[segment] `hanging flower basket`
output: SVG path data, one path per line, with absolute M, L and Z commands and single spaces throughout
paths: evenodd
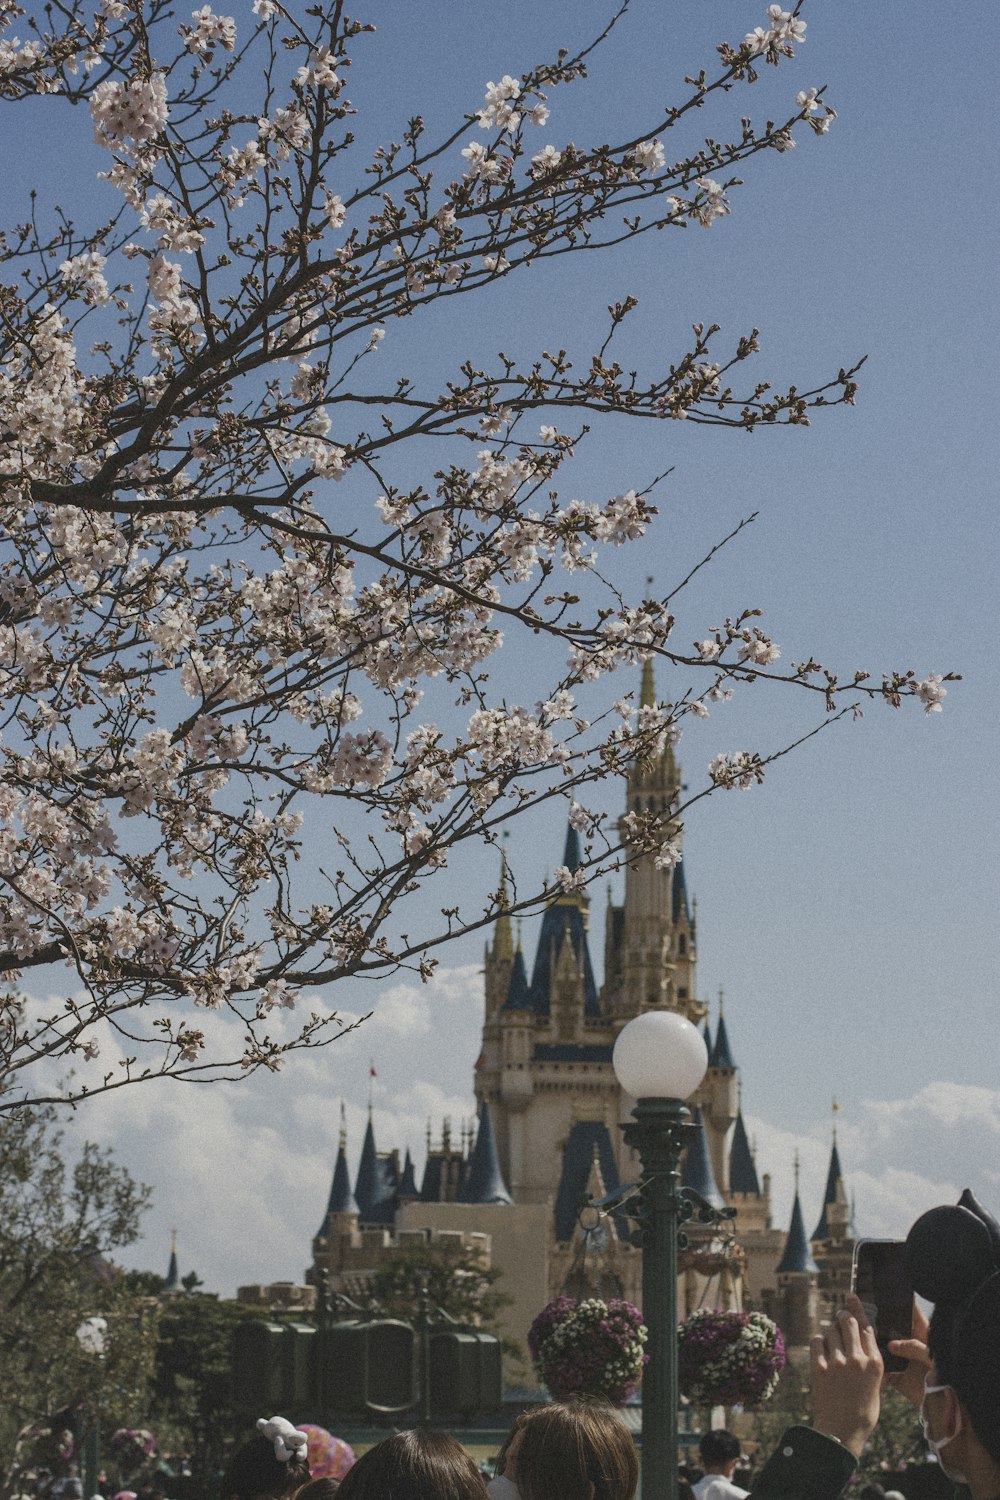
M 680 1389 L 692 1404 L 701 1406 L 738 1405 L 748 1408 L 758 1407 L 773 1393 L 786 1360 L 781 1332 L 773 1321 L 761 1313 L 724 1312 L 702 1309 L 691 1314 L 679 1330 L 678 1368 Z
M 643 1350 L 648 1335 L 639 1310 L 623 1299 L 574 1298 L 565 1296 L 554 1299 L 537 1315 L 528 1333 L 528 1342 L 536 1373 L 556 1400 L 576 1395 L 598 1396 L 617 1404 L 625 1402 L 637 1389 L 647 1357 Z
M 152 1432 L 147 1429 L 137 1429 L 123 1428 L 115 1431 L 111 1439 L 111 1449 L 120 1467 L 127 1473 L 137 1469 L 154 1456 L 156 1452 L 156 1443 Z

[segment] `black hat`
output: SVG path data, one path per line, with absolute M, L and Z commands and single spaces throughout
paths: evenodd
M 934 1303 L 958 1301 L 968 1296 L 1000 1267 L 1000 1225 L 978 1202 L 970 1190 L 965 1188 L 957 1205 L 946 1205 L 929 1210 L 914 1223 L 906 1239 L 906 1262 L 913 1287 L 919 1295 Z

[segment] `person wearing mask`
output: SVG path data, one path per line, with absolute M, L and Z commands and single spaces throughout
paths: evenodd
M 884 1377 L 920 1410 L 926 1440 L 946 1476 L 968 1487 L 972 1500 L 999 1500 L 1000 1484 L 1000 1226 L 966 1188 L 957 1204 L 931 1209 L 914 1223 L 906 1240 L 906 1257 L 912 1285 L 920 1296 L 934 1304 L 930 1325 L 916 1308 L 911 1339 L 891 1341 L 889 1351 L 908 1359 L 906 1370 Z M 883 1367 L 874 1332 L 853 1293 L 829 1330 L 811 1341 L 813 1426 L 788 1429 L 754 1486 L 754 1500 L 836 1500 L 849 1481 L 879 1415 Z

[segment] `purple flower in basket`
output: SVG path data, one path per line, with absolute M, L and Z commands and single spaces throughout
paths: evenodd
M 678 1369 L 681 1392 L 694 1404 L 757 1407 L 771 1395 L 786 1361 L 782 1335 L 773 1321 L 760 1313 L 723 1312 L 702 1308 L 690 1315 L 679 1331 Z
M 613 1402 L 622 1403 L 637 1389 L 647 1357 L 643 1349 L 647 1336 L 638 1308 L 621 1299 L 610 1299 L 559 1297 L 550 1302 L 535 1318 L 527 1338 L 537 1374 L 555 1398 L 579 1394 L 600 1395 Z
M 125 1470 L 136 1469 L 156 1454 L 156 1443 L 153 1433 L 147 1429 L 137 1429 L 123 1428 L 115 1431 L 111 1439 L 111 1449 Z

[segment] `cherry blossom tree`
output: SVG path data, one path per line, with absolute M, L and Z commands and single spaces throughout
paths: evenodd
M 506 885 L 437 914 L 426 889 L 463 843 L 493 841 L 506 823 L 561 797 L 586 837 L 581 869 L 556 871 L 556 883 L 581 883 L 646 849 L 672 863 L 682 806 L 666 826 L 636 818 L 624 837 L 585 804 L 587 786 L 659 751 L 737 685 L 768 679 L 816 698 L 830 718 L 871 697 L 940 709 L 945 676 L 833 674 L 808 655 L 787 665 L 754 610 L 702 625 L 696 642 L 675 640 L 675 596 L 627 600 L 613 582 L 613 551 L 643 538 L 656 486 L 583 503 L 559 492 L 560 471 L 605 418 L 693 423 L 751 433 L 854 401 L 856 366 L 780 390 L 751 376 L 757 330 L 722 348 L 717 327 L 695 326 L 689 346 L 648 374 L 623 369 L 613 345 L 636 300 L 614 301 L 597 348 L 462 362 L 442 389 L 391 366 L 393 325 L 558 256 L 621 249 L 648 232 L 710 229 L 754 159 L 828 130 L 835 116 L 823 90 L 790 91 L 785 119 L 724 123 L 764 67 L 785 67 L 807 35 L 801 7 L 772 6 L 750 35 L 720 46 L 712 68 L 685 79 L 679 103 L 634 120 L 616 145 L 562 142 L 555 112 L 564 90 L 585 87 L 589 58 L 626 14 L 628 0 L 584 50 L 471 88 L 450 129 L 433 135 L 419 116 L 372 154 L 356 143 L 348 84 L 351 57 L 378 40 L 336 0 L 301 7 L 257 0 L 236 19 L 204 6 L 179 23 L 163 0 L 65 0 L 26 8 L 0 0 L 0 99 L 64 113 L 70 130 L 87 114 L 104 164 L 90 225 L 42 206 L 0 240 L 0 525 L 0 834 L 1 1110 L 44 1099 L 76 1100 L 152 1077 L 236 1077 L 337 1036 L 338 1020 L 316 997 L 342 979 L 410 966 L 427 976 L 441 944 L 546 895 Z M 659 704 L 626 699 L 588 722 L 578 702 L 583 685 L 658 657 L 685 688 Z M 531 706 L 505 701 L 490 680 L 490 658 L 544 637 L 562 664 Z M 694 795 L 759 781 L 769 757 L 724 750 Z M 219 1008 L 241 1019 L 239 1048 L 218 1052 L 203 1018 Z M 703 136 L 714 109 L 722 138 Z

